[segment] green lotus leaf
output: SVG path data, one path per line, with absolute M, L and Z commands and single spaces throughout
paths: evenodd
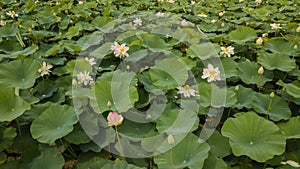
M 237 156 L 245 155 L 256 161 L 260 162 L 264 162 L 271 158 L 275 155 L 281 155 L 285 150 L 286 141 L 285 143 L 285 136 L 281 132 L 279 128 L 272 122 L 265 119 L 259 116 L 253 112 L 248 112 L 238 116 L 237 118 L 230 118 L 226 120 L 222 128 L 222 133 L 225 137 L 229 137 L 229 142 L 232 149 L 234 155 Z
M 234 58 L 223 57 L 221 58 L 222 66 L 223 66 L 226 78 L 228 78 L 232 77 L 237 76 L 238 72 L 237 68 L 237 64 L 234 60 Z
M 66 135 L 72 131 L 73 129 L 73 124 L 77 123 L 78 119 L 77 118 L 74 110 L 72 106 L 64 105 L 54 104 L 49 106 L 49 108 L 44 111 L 39 117 L 32 122 L 30 129 L 33 138 L 38 140 L 39 142 L 44 143 L 52 144 L 55 140 L 60 138 Z
M 99 16 L 95 18 L 92 22 L 93 25 L 98 29 L 102 31 L 107 32 L 112 31 L 112 30 L 117 22 L 119 21 L 117 20 L 113 20 L 113 18 L 105 16 Z
M 38 70 L 40 68 L 40 64 L 36 61 L 31 59 L 21 59 L 23 60 L 18 60 L 12 61 L 8 63 L 0 65 L 0 85 L 8 87 L 17 87 L 21 89 L 24 89 L 29 88 L 33 86 L 37 77 L 39 77 Z
M 291 111 L 288 105 L 288 103 L 283 100 L 284 99 L 276 95 L 274 98 L 270 98 L 270 95 L 268 94 L 264 94 L 256 93 L 256 94 L 253 101 L 252 106 L 256 112 L 260 113 L 265 114 L 270 117 L 271 120 L 277 121 L 282 120 L 286 120 L 290 118 L 291 116 Z
M 58 88 L 54 81 L 46 80 L 44 80 L 40 82 L 34 87 L 36 88 L 34 88 L 36 92 L 35 91 L 34 96 L 39 98 L 40 100 L 44 100 L 43 99 L 51 97 L 55 91 L 56 92 L 58 89 Z
M 288 122 L 280 123 L 277 125 L 283 132 L 288 139 L 296 138 L 300 138 L 300 116 L 296 116 L 298 117 L 292 117 Z
M 198 123 L 197 114 L 187 109 L 180 111 L 176 109 L 172 108 L 168 106 L 165 111 L 157 120 L 156 129 L 161 133 L 166 132 L 171 133 L 174 135 L 179 135 L 186 134 L 187 131 L 192 131 L 198 128 Z
M 201 60 L 205 60 L 212 57 L 218 57 L 218 55 L 215 48 L 214 47 L 211 43 L 203 43 L 201 44 L 192 44 L 187 50 L 187 56 L 188 56 L 192 58 L 200 58 Z
M 283 71 L 290 71 L 297 67 L 296 66 L 295 60 L 291 59 L 289 56 L 289 55 L 277 53 L 272 54 L 268 53 L 262 53 L 258 58 L 258 63 L 259 63 L 266 68 L 266 69 L 271 70 L 277 69 Z
M 156 63 L 155 66 L 150 69 L 150 74 L 153 85 L 160 87 L 168 89 L 173 89 L 177 87 L 178 86 L 184 85 L 188 77 L 189 68 L 187 66 L 184 62 L 173 58 L 167 58 Z
M 88 169 L 86 168 L 93 169 L 129 169 L 144 169 L 146 168 L 140 167 L 138 167 L 134 165 L 126 163 L 126 161 L 115 162 L 108 160 L 106 160 L 100 157 L 92 157 L 94 158 L 83 159 L 79 159 L 79 160 L 76 164 L 77 169 Z
M 10 147 L 12 144 L 13 146 L 14 139 L 17 135 L 16 131 L 14 129 L 5 127 L 6 126 L 1 126 L 0 129 L 0 152 L 1 152 L 6 149 Z
M 49 148 L 42 150 L 41 155 L 33 159 L 30 166 L 31 169 L 38 169 L 45 168 L 45 166 L 50 169 L 54 169 L 63 168 L 63 166 L 65 162 L 64 158 L 60 152 L 57 149 L 53 148 Z
M 276 84 L 281 86 L 285 88 L 287 93 L 295 98 L 300 98 L 300 82 L 298 81 L 294 81 L 291 83 L 285 83 L 280 80 L 276 83 Z
M 30 109 L 30 105 L 26 102 L 20 97 L 15 95 L 15 90 L 12 88 L 2 88 L 1 86 L 0 91 L 0 121 L 11 121 L 18 117 L 22 115 L 25 111 Z
M 226 89 L 227 88 L 220 88 L 214 84 L 202 83 L 202 82 L 198 84 L 199 89 L 200 101 L 200 105 L 203 107 L 207 107 L 212 106 L 218 108 L 223 106 L 228 107 L 232 106 L 236 103 L 237 99 L 234 92 Z
M 271 39 L 265 43 L 264 48 L 265 46 L 265 50 L 269 50 L 273 52 L 274 53 L 278 53 L 286 55 L 290 55 L 294 53 L 295 50 L 293 49 L 294 47 L 294 43 L 281 38 L 275 38 Z
M 79 24 L 77 24 L 74 26 L 69 27 L 68 32 L 66 32 L 65 37 L 68 39 L 70 39 L 75 36 L 78 36 L 81 30 L 82 30 L 82 26 Z
M 203 168 L 204 169 L 228 169 L 228 167 L 224 160 L 221 158 L 217 157 L 214 153 L 210 152 L 209 151 L 209 155 L 208 157 L 205 161 Z
M 75 76 L 81 72 L 84 73 L 84 71 L 89 72 L 91 73 L 92 71 L 92 67 L 89 63 L 89 62 L 84 59 L 78 59 L 76 60 L 72 60 L 68 62 L 66 66 L 66 70 L 73 76 Z
M 107 79 L 103 79 L 103 77 L 98 78 L 95 87 L 95 93 L 98 105 L 101 113 L 111 109 L 111 110 L 121 112 L 125 112 L 127 111 L 134 106 L 134 104 L 138 99 L 138 94 L 137 90 L 135 86 L 137 82 L 137 80 L 134 73 L 124 72 L 117 70 L 116 72 L 110 73 L 108 78 Z M 107 107 L 107 106 L 108 101 L 109 102 L 113 103 L 111 108 Z
M 19 57 L 24 57 L 32 54 L 37 51 L 38 47 L 37 45 L 33 44 L 33 45 L 23 50 L 17 51 L 8 52 L 5 54 L 0 54 L 0 58 L 2 57 L 4 58 L 8 58 L 13 59 Z
M 77 123 L 74 127 L 73 131 L 64 137 L 68 142 L 72 143 L 77 145 L 87 143 L 91 141 L 90 137 L 88 136 L 82 128 L 80 123 Z
M 17 25 L 13 24 L 10 24 L 6 25 L 2 27 L 0 27 L 0 33 L 2 37 L 4 37 L 15 36 L 18 31 L 19 31 Z
M 111 45 L 113 45 L 113 43 L 112 43 L 108 42 L 110 43 L 105 43 L 96 49 L 91 52 L 90 55 L 90 56 L 95 58 L 102 59 L 108 54 L 111 52 Z
M 248 98 L 253 98 L 255 93 L 252 89 L 244 87 L 240 85 L 238 85 L 238 90 L 236 91 L 237 101 L 233 106 L 239 109 L 240 109 L 244 108 L 242 107 L 251 108 L 253 100 L 254 99 L 250 99 Z
M 209 151 L 210 148 L 208 144 L 201 140 L 196 136 L 192 134 L 188 134 L 181 142 L 174 147 L 172 149 L 172 159 L 174 166 L 175 169 L 183 168 L 187 167 L 191 169 L 198 169 L 203 167 L 205 159 L 208 157 Z M 161 168 L 167 169 L 168 168 L 172 168 L 172 166 L 170 163 L 170 150 L 153 158 L 158 167 Z
M 257 38 L 257 36 L 255 30 L 249 27 L 243 26 L 241 26 L 234 30 L 229 33 L 229 36 L 230 40 L 239 44 L 246 43 L 244 42 L 255 40 L 253 39 Z
M 230 147 L 228 138 L 225 137 L 221 135 L 218 131 L 214 131 L 212 135 L 208 138 L 207 143 L 210 145 L 211 149 L 210 151 L 213 152 L 214 155 L 222 158 L 227 156 L 231 154 L 231 149 Z
M 18 40 L 3 40 L 2 43 L 0 39 L 1 44 L 0 42 L 0 51 L 6 53 L 10 53 L 16 51 L 21 51 L 23 49 L 21 45 L 16 41 Z
M 171 49 L 171 46 L 163 40 L 163 39 L 156 35 L 148 34 L 143 34 L 139 35 L 142 40 L 143 40 L 143 44 L 146 48 L 159 49 L 167 50 Z
M 239 73 L 238 74 L 242 81 L 248 84 L 257 84 L 261 86 L 265 84 L 267 81 L 271 81 L 273 77 L 273 73 L 270 71 L 265 70 L 262 76 L 258 74 L 259 65 L 255 62 L 246 61 L 238 64 Z

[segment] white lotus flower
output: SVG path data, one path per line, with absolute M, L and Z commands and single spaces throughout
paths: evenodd
M 48 65 L 45 61 L 42 63 L 42 67 L 37 71 L 42 75 L 40 76 L 49 75 L 51 71 L 52 70 L 50 70 L 53 66 L 49 64 Z
M 214 68 L 212 64 L 208 64 L 208 68 L 203 69 L 203 72 L 202 79 L 206 79 L 206 77 L 208 82 L 209 82 L 221 80 L 219 68 L 218 67 Z
M 197 15 L 200 17 L 207 17 L 207 15 L 203 13 Z
M 142 19 L 138 18 L 137 18 L 133 21 L 134 25 L 135 26 L 142 26 Z
M 256 0 L 254 1 L 258 4 L 262 3 L 262 0 Z
M 189 85 L 185 85 L 184 87 L 179 86 L 178 88 L 177 86 L 178 92 L 176 93 L 183 94 L 183 96 L 188 98 L 192 96 L 196 96 L 197 94 L 196 90 L 192 89 L 191 89 Z
M 85 57 L 85 60 L 89 62 L 89 64 L 93 66 L 94 65 L 97 63 L 94 61 L 96 59 L 92 58 Z
M 175 3 L 175 0 L 167 0 L 168 3 L 173 3 L 171 4 Z
M 227 55 L 227 57 L 231 57 L 229 56 L 234 55 L 234 47 L 230 46 L 226 47 L 221 47 L 221 51 L 222 49 L 221 54 Z
M 83 72 L 85 73 L 80 72 L 77 76 L 78 82 L 78 84 L 82 84 L 86 86 L 90 84 L 92 83 L 90 82 L 94 82 L 93 81 L 92 77 L 88 74 L 90 73 L 86 71 Z
M 280 28 L 280 23 L 272 23 L 274 24 L 270 24 L 272 30 L 273 29 L 280 29 L 281 27 Z
M 15 13 L 15 11 L 9 11 L 5 13 L 7 14 L 5 15 L 7 15 L 13 18 L 18 17 L 18 14 Z
M 157 17 L 164 17 L 164 13 L 158 12 L 156 14 Z
M 286 165 L 287 164 L 291 166 L 296 168 L 300 168 L 300 164 L 292 160 L 287 160 L 289 161 L 283 162 L 280 163 Z
M 181 22 L 181 26 L 188 26 L 189 22 L 185 19 L 182 19 Z

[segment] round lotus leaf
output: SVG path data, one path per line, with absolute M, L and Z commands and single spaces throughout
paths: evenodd
M 0 121 L 11 121 L 16 118 L 22 115 L 25 111 L 30 109 L 30 105 L 26 102 L 20 97 L 15 95 L 15 90 L 12 88 L 0 88 Z
M 174 166 L 174 168 L 184 168 L 186 167 L 192 169 L 200 169 L 203 167 L 205 159 L 208 157 L 210 147 L 209 146 L 209 145 L 201 140 L 196 136 L 192 134 L 188 134 L 181 142 L 174 147 L 172 149 L 172 159 Z M 161 168 L 167 169 L 168 168 L 172 168 L 172 166 L 170 162 L 170 150 L 160 155 L 154 157 L 154 160 L 160 169 Z
M 253 112 L 248 112 L 238 116 L 237 118 L 230 118 L 226 120 L 222 128 L 222 133 L 225 137 L 229 137 L 229 143 L 232 149 L 234 155 L 238 156 L 245 155 L 256 161 L 260 162 L 264 162 L 271 158 L 275 155 L 281 155 L 285 150 L 286 140 L 285 136 L 281 132 L 279 128 L 272 122 L 265 119 L 259 116 Z
M 8 63 L 0 65 L 0 84 L 1 86 L 12 87 L 17 87 L 21 89 L 24 89 L 29 88 L 33 86 L 37 77 L 39 77 L 38 70 L 39 69 L 41 65 L 36 61 L 31 59 L 21 59 L 23 60 L 18 60 L 12 61 Z
M 47 143 L 49 144 L 54 143 L 55 140 L 60 138 L 66 135 L 72 131 L 73 129 L 73 124 L 77 123 L 78 120 L 74 110 L 72 106 L 65 105 L 54 104 L 49 106 L 49 108 L 44 111 L 37 119 L 33 120 L 30 130 L 33 138 L 38 140 L 39 142 L 43 143 Z

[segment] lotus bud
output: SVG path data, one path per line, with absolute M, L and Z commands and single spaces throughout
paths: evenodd
M 239 89 L 239 85 L 236 85 L 235 88 L 236 91 L 240 90 Z
M 168 139 L 167 137 L 168 144 L 173 145 L 175 141 L 174 142 L 174 137 L 172 135 L 168 135 Z
M 221 27 L 224 27 L 226 25 L 223 23 L 222 22 Z
M 275 97 L 275 93 L 273 92 L 271 92 L 270 95 L 271 98 L 274 98 Z
M 261 66 L 258 70 L 258 74 L 261 75 L 264 73 L 264 68 Z
M 256 44 L 261 45 L 263 43 L 263 39 L 260 37 L 256 40 Z
M 300 26 L 298 26 L 296 30 L 297 34 L 298 33 L 300 32 Z
M 296 50 L 298 48 L 297 43 L 296 46 L 295 44 L 293 48 Z
M 122 115 L 118 115 L 118 113 L 114 112 L 110 112 L 107 117 L 108 122 L 108 126 L 117 126 L 121 124 L 123 120 L 124 119 Z
M 112 104 L 109 100 L 107 103 L 107 107 L 110 108 L 111 108 Z

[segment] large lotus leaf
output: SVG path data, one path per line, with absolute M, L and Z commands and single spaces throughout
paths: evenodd
M 267 81 L 271 81 L 273 77 L 273 73 L 270 71 L 265 70 L 263 74 L 261 75 L 258 74 L 259 65 L 255 62 L 246 61 L 238 64 L 239 74 L 238 74 L 242 81 L 248 84 L 257 84 L 261 86 L 265 84 Z
M 112 103 L 111 109 L 115 111 L 121 112 L 125 112 L 127 111 L 134 106 L 134 104 L 138 99 L 138 94 L 137 90 L 135 86 L 137 82 L 137 80 L 134 73 L 125 72 L 119 71 L 115 71 L 114 73 L 109 75 L 109 79 L 98 78 L 95 87 L 95 94 L 99 108 L 101 113 L 110 109 L 107 105 L 108 101 Z
M 60 152 L 57 149 L 53 148 L 47 148 L 43 150 L 42 149 L 41 155 L 33 159 L 33 160 L 30 166 L 31 169 L 38 169 L 45 168 L 45 167 L 49 169 L 54 169 L 63 168 L 63 166 L 65 162 L 64 158 Z
M 205 161 L 203 168 L 204 169 L 228 169 L 228 167 L 224 160 L 221 158 L 217 157 L 214 153 L 210 152 L 208 157 Z
M 210 148 L 208 144 L 201 140 L 196 136 L 192 134 L 188 134 L 181 142 L 174 147 L 172 149 L 172 159 L 174 167 L 174 169 L 184 168 L 186 167 L 192 169 L 200 169 L 203 167 L 205 159 L 208 157 L 209 150 Z M 158 167 L 163 169 L 172 168 L 172 166 L 170 162 L 170 150 L 153 158 Z
M 251 108 L 253 100 L 254 99 L 250 99 L 248 98 L 253 98 L 255 93 L 252 89 L 244 87 L 240 85 L 238 85 L 238 90 L 236 91 L 237 101 L 233 106 L 239 109 L 240 109 L 244 108 L 242 107 Z
M 297 67 L 296 66 L 295 60 L 292 59 L 288 56 L 290 55 L 276 53 L 272 54 L 268 53 L 262 53 L 258 58 L 258 63 L 259 63 L 265 67 L 266 69 L 271 70 L 277 69 L 283 71 L 290 71 Z
M 82 128 L 80 123 L 77 123 L 74 127 L 73 131 L 64 137 L 68 142 L 72 143 L 77 145 L 90 142 L 91 140 L 90 138 L 85 132 Z
M 214 47 L 211 43 L 203 43 L 201 44 L 192 44 L 187 50 L 187 56 L 188 56 L 192 58 L 200 58 L 201 60 L 205 60 L 212 57 L 218 57 L 218 55 L 215 48 Z
M 300 98 L 300 82 L 298 81 L 294 81 L 291 83 L 285 83 L 280 80 L 275 84 L 277 84 L 285 88 L 285 91 L 290 95 L 296 98 Z
M 228 138 L 225 137 L 221 135 L 218 131 L 214 131 L 212 135 L 211 135 L 207 141 L 208 144 L 210 145 L 211 149 L 210 151 L 214 153 L 217 157 L 221 157 L 222 158 L 227 156 L 231 154 L 231 149 L 230 147 Z
M 18 27 L 14 24 L 7 24 L 6 26 L 0 27 L 0 33 L 2 37 L 4 37 L 15 36 L 18 31 Z
M 0 129 L 0 152 L 6 149 L 7 148 L 8 148 L 12 145 L 14 140 L 13 140 L 17 135 L 16 131 L 14 129 L 5 127 L 6 126 L 1 126 Z
M 15 95 L 15 90 L 12 88 L 0 88 L 0 121 L 11 121 L 16 118 L 23 114 L 25 111 L 30 109 L 30 105 L 26 102 L 20 97 Z
M 84 71 L 89 72 L 91 76 L 92 74 L 91 75 L 92 67 L 89 63 L 89 62 L 84 59 L 78 59 L 76 60 L 72 60 L 68 62 L 66 66 L 65 66 L 67 71 L 72 75 L 75 76 L 81 72 L 84 73 Z
M 77 169 L 88 169 L 86 168 L 93 169 L 129 169 L 146 169 L 142 167 L 138 167 L 134 165 L 126 163 L 125 161 L 115 162 L 101 158 L 102 157 L 95 157 L 93 158 L 83 159 L 79 159 L 79 160 L 76 164 Z
M 279 122 L 278 126 L 283 132 L 288 139 L 295 138 L 300 138 L 300 116 L 296 116 L 298 117 L 292 117 L 288 122 L 280 123 Z
M 180 111 L 176 109 L 172 109 L 168 107 L 164 113 L 158 118 L 156 126 L 157 130 L 161 133 L 166 132 L 170 133 L 174 135 L 179 135 L 188 133 L 186 132 L 188 131 L 192 131 L 196 129 L 197 129 L 198 123 L 197 114 L 186 109 Z
M 102 59 L 108 54 L 111 52 L 112 52 L 111 49 L 111 45 L 113 45 L 113 43 L 112 43 L 108 42 L 110 43 L 105 43 L 96 49 L 91 52 L 90 51 L 90 56 L 98 59 Z
M 155 66 L 150 70 L 150 74 L 152 82 L 155 86 L 161 87 L 169 89 L 172 89 L 178 86 L 184 85 L 186 81 L 188 78 L 189 69 L 185 63 L 184 62 L 174 58 L 168 58 L 157 62 Z
M 273 38 L 266 42 L 264 46 L 266 50 L 269 50 L 273 52 L 273 53 L 288 54 L 290 55 L 294 53 L 295 50 L 293 49 L 294 47 L 294 43 L 281 38 Z
M 256 94 L 253 101 L 252 106 L 256 112 L 264 114 L 267 114 L 270 118 L 272 120 L 277 121 L 282 120 L 286 120 L 290 118 L 291 116 L 291 111 L 289 108 L 288 103 L 283 100 L 284 99 L 276 95 L 275 97 L 271 99 L 269 94 L 264 94 L 256 93 Z
M 40 82 L 34 87 L 35 93 L 34 91 L 34 96 L 39 98 L 40 100 L 44 100 L 43 99 L 51 97 L 55 91 L 56 92 L 58 89 L 58 88 L 54 81 L 50 80 L 44 80 Z
M 264 162 L 269 159 L 273 158 L 274 155 L 278 155 L 282 154 L 285 150 L 285 144 L 286 146 L 285 137 L 281 132 L 280 129 L 272 122 L 265 119 L 259 116 L 253 112 L 248 112 L 243 114 L 242 114 L 236 118 L 230 118 L 226 120 L 222 128 L 222 134 L 227 137 L 229 137 L 229 142 L 232 149 L 234 155 L 238 156 L 245 155 L 256 161 L 260 162 Z
M 241 44 L 254 39 L 257 37 L 255 30 L 249 27 L 244 26 L 237 28 L 237 29 L 230 32 L 229 35 L 230 40 L 232 40 L 234 42 Z
M 216 107 L 221 107 L 223 106 L 228 107 L 232 106 L 236 103 L 237 99 L 234 92 L 225 88 L 220 88 L 214 84 L 203 83 L 199 83 L 198 85 L 199 89 L 200 101 L 200 105 L 203 107 L 207 107 L 211 106 Z
M 38 140 L 39 142 L 43 143 L 47 143 L 49 144 L 54 143 L 55 140 L 60 138 L 66 135 L 72 131 L 73 129 L 73 124 L 77 123 L 78 120 L 74 110 L 72 106 L 65 105 L 54 104 L 49 106 L 49 108 L 44 111 L 39 117 L 32 122 L 30 129 L 33 138 Z
M 228 78 L 232 77 L 237 76 L 238 72 L 237 67 L 237 63 L 233 60 L 236 58 L 223 57 L 221 58 L 222 66 L 223 66 L 226 78 Z
M 0 58 L 9 58 L 11 59 L 19 57 L 23 57 L 33 54 L 38 48 L 38 46 L 34 44 L 33 45 L 23 50 L 17 51 L 7 52 L 9 53 L 4 54 L 0 54 Z
M 175 30 L 172 36 L 172 37 L 177 40 L 181 42 L 185 42 L 186 41 L 193 44 L 198 43 L 201 37 L 200 38 L 200 33 L 194 30 L 195 29 L 187 28 L 182 28 L 184 29 L 179 28 Z
M 162 49 L 166 50 L 171 49 L 171 46 L 163 40 L 163 39 L 156 35 L 148 34 L 142 34 L 138 36 L 140 36 L 140 37 L 143 41 L 143 45 L 148 48 L 157 49 Z
M 8 87 L 17 87 L 21 89 L 24 89 L 29 88 L 33 86 L 35 82 L 35 79 L 39 76 L 38 71 L 40 65 L 37 61 L 30 59 L 21 59 L 23 60 L 18 60 L 12 61 L 8 63 L 0 65 L 0 85 Z

